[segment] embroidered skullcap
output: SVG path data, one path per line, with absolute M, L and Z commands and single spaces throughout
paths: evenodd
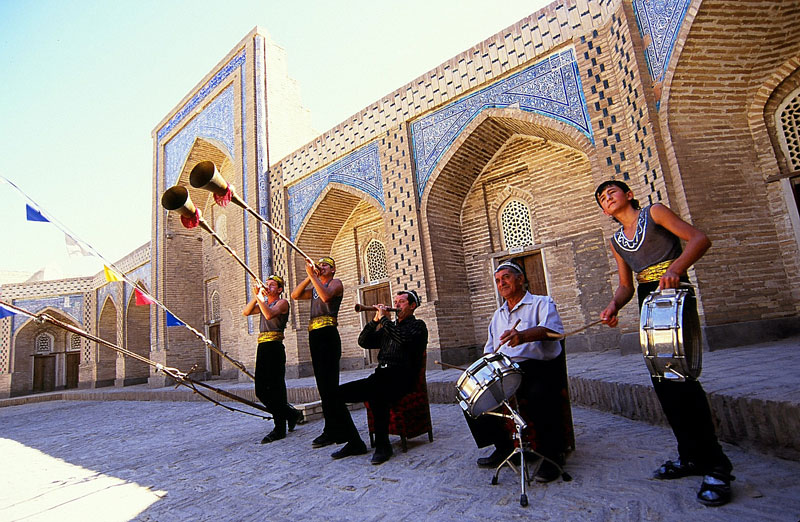
M 319 264 L 324 263 L 329 265 L 334 269 L 336 268 L 335 261 L 330 257 L 323 257 L 318 260 L 317 264 Z
M 495 269 L 494 273 L 497 274 L 501 270 L 508 269 L 517 273 L 518 274 L 523 274 L 523 271 L 519 265 L 511 261 L 504 261 Z

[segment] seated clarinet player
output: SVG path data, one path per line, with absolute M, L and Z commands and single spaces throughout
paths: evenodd
M 496 268 L 494 275 L 496 287 L 505 303 L 493 314 L 483 354 L 502 353 L 518 364 L 522 373 L 522 381 L 516 393 L 522 415 L 529 424 L 528 429 L 535 430 L 536 452 L 545 457 L 534 478 L 539 482 L 551 482 L 560 476 L 560 469 L 552 462 L 562 465 L 569 445 L 566 429 L 563 390 L 566 379 L 566 365 L 561 343 L 556 339 L 565 332 L 554 302 L 550 297 L 530 294 L 524 286 L 525 277 L 520 266 L 510 261 L 505 261 Z M 479 449 L 493 444 L 495 448 L 491 455 L 478 459 L 479 467 L 497 467 L 515 450 L 511 431 L 507 428 L 505 420 L 496 416 L 484 415 L 474 418 L 465 414 L 468 425 Z
M 650 293 L 662 289 L 677 288 L 681 282 L 688 283 L 687 271 L 712 245 L 705 233 L 682 220 L 667 207 L 657 202 L 642 209 L 626 183 L 612 179 L 599 185 L 595 192 L 595 197 L 604 214 L 613 218 L 621 226 L 609 243 L 618 268 L 619 285 L 607 307 L 601 312 L 600 317 L 606 325 L 614 328 L 618 323 L 617 313 L 634 295 L 633 272 L 637 272 L 639 310 Z M 655 478 L 665 480 L 676 479 L 692 475 L 704 476 L 696 498 L 707 506 L 719 506 L 729 502 L 731 495 L 732 465 L 718 442 L 706 394 L 699 381 L 691 377 L 681 381 L 651 377 L 656 394 L 678 443 L 678 458 L 674 461 L 668 460 L 654 472 Z M 696 299 L 685 300 L 696 315 Z M 685 248 L 681 248 L 681 239 L 686 242 Z
M 365 325 L 359 336 L 358 343 L 365 349 L 379 349 L 378 358 L 379 364 L 374 373 L 367 378 L 349 382 L 341 385 L 339 390 L 341 398 L 347 403 L 368 402 L 373 413 L 376 450 L 371 460 L 371 464 L 378 465 L 390 459 L 393 453 L 389 438 L 390 405 L 412 391 L 420 372 L 423 355 L 427 347 L 428 333 L 425 322 L 415 317 L 414 312 L 421 302 L 416 291 L 399 291 L 394 299 L 395 321 L 390 320 L 391 309 L 382 304 L 374 305 L 377 310 L 374 318 Z M 340 450 L 341 457 L 348 456 L 349 452 Z M 340 458 L 335 452 L 333 458 Z

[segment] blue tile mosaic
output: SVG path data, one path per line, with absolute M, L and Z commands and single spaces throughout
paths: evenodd
M 13 300 L 12 304 L 34 314 L 38 313 L 47 308 L 57 309 L 76 324 L 83 326 L 83 306 L 84 300 L 82 294 L 78 293 L 44 298 L 21 300 Z M 12 337 L 18 329 L 30 319 L 21 315 L 14 315 L 12 318 Z
M 638 27 L 643 39 L 649 36 L 651 41 L 644 51 L 649 71 L 655 83 L 663 81 L 675 44 L 678 33 L 682 25 L 691 0 L 633 0 L 633 7 Z
M 189 153 L 198 137 L 209 138 L 225 146 L 229 155 L 235 159 L 234 130 L 234 89 L 232 85 L 222 91 L 206 108 L 190 121 L 165 145 L 165 186 L 170 187 L 176 183 Z
M 318 171 L 287 189 L 288 209 L 288 216 L 290 228 L 290 237 L 294 240 L 303 222 L 314 203 L 329 183 L 336 182 L 352 187 L 376 199 L 385 210 L 378 145 L 375 141 L 366 146 L 351 153 L 341 160 L 336 162 L 325 168 Z
M 157 142 L 161 142 L 166 135 L 179 123 L 193 111 L 210 93 L 230 76 L 236 69 L 244 66 L 246 59 L 246 52 L 243 50 L 215 74 L 168 122 L 165 126 L 158 131 L 157 136 Z
M 553 118 L 576 128 L 594 143 L 593 134 L 573 48 L 553 55 L 525 69 L 427 115 L 411 124 L 414 158 L 417 168 L 419 196 L 423 194 L 429 177 L 443 155 L 466 126 L 485 108 L 503 108 L 516 105 L 522 110 Z

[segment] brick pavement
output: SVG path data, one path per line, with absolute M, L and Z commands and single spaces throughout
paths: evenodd
M 257 443 L 272 423 L 199 402 L 55 401 L 0 408 L 0 453 L 5 457 L 0 477 L 0 520 L 85 520 L 89 512 L 98 520 L 182 521 L 187 520 L 520 520 L 779 520 L 796 521 L 800 516 L 800 463 L 724 445 L 735 466 L 734 502 L 721 508 L 707 508 L 693 500 L 699 480 L 696 476 L 666 483 L 648 478 L 654 468 L 674 453 L 674 442 L 668 429 L 584 408 L 574 408 L 577 448 L 566 465 L 574 480 L 529 487 L 529 507 L 519 507 L 519 479 L 504 469 L 498 486 L 490 486 L 492 471 L 478 469 L 473 461 L 484 452 L 474 447 L 457 405 L 433 404 L 434 443 L 423 437 L 412 439 L 408 453 L 402 453 L 394 437 L 395 457 L 382 466 L 371 466 L 367 455 L 332 461 L 329 447 L 312 451 L 310 442 L 321 430 L 321 420 L 302 425 L 285 440 L 266 445 Z M 354 420 L 365 437 L 365 414 L 355 411 Z

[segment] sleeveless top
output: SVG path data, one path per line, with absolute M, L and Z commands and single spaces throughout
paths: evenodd
M 310 317 L 311 319 L 322 316 L 329 316 L 334 318 L 338 318 L 338 312 L 344 295 L 333 296 L 327 303 L 320 298 L 315 288 L 312 288 L 312 295 L 310 313 Z M 324 285 L 327 288 L 331 281 Z
M 288 313 L 278 315 L 269 320 L 266 319 L 264 315 L 260 312 L 260 332 L 283 332 L 288 321 L 289 313 Z M 268 301 L 266 304 L 268 308 L 272 308 Z M 277 303 L 279 299 L 274 302 Z
M 636 226 L 636 231 L 633 239 L 627 239 L 622 226 L 612 237 L 612 243 L 615 250 L 630 267 L 633 271 L 637 273 L 651 266 L 667 260 L 672 260 L 680 256 L 682 249 L 679 238 L 668 230 L 654 222 L 650 214 L 651 205 L 640 210 Z

